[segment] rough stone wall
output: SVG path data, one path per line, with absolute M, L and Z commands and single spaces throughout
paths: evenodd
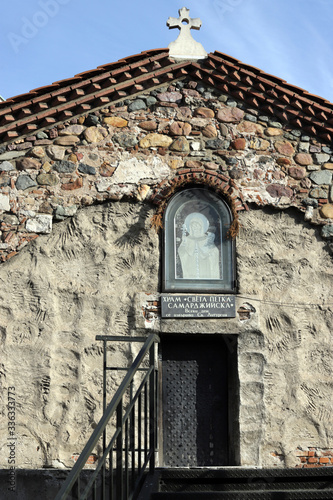
M 95 341 L 96 334 L 125 335 L 134 334 L 135 312 L 133 308 L 134 296 L 137 290 L 157 289 L 159 272 L 158 238 L 155 232 L 148 229 L 152 210 L 147 206 L 116 203 L 88 208 L 80 212 L 72 219 L 56 225 L 52 235 L 43 236 L 22 251 L 20 255 L 1 266 L 0 315 L 1 349 L 1 411 L 0 430 L 1 466 L 8 466 L 6 449 L 8 436 L 7 423 L 7 387 L 15 387 L 16 401 L 17 467 L 34 468 L 49 466 L 73 465 L 72 455 L 81 450 L 101 416 L 103 364 L 101 343 Z M 115 344 L 109 353 L 109 363 L 126 367 L 135 354 L 124 344 Z M 119 379 L 118 375 L 111 377 L 109 391 L 114 391 Z
M 327 453 L 322 463 L 331 463 L 333 409 L 332 404 L 332 341 L 333 309 L 331 297 L 333 266 L 325 245 L 318 237 L 318 231 L 306 224 L 293 212 L 273 212 L 265 210 L 243 214 L 241 234 L 237 242 L 237 260 L 240 287 L 239 296 L 252 298 L 249 302 L 260 311 L 260 330 L 255 337 L 253 355 L 248 350 L 251 336 L 241 334 L 239 360 L 240 382 L 244 389 L 241 393 L 241 423 L 243 411 L 247 415 L 249 430 L 260 433 L 260 463 L 265 466 L 281 465 L 291 467 L 300 465 L 300 457 L 306 455 L 310 448 L 318 448 L 318 458 L 306 466 L 318 464 L 320 457 Z M 255 411 L 259 402 L 263 413 L 260 426 L 256 421 L 258 415 Z M 241 440 L 245 448 L 248 441 L 245 434 Z M 246 348 L 245 356 L 241 351 L 243 344 Z
M 14 386 L 16 391 L 17 465 L 22 468 L 71 466 L 76 453 L 80 452 L 101 415 L 102 393 L 102 352 L 94 339 L 96 334 L 147 334 L 143 295 L 158 302 L 160 268 L 159 237 L 150 227 L 150 219 L 154 211 L 150 204 L 116 202 L 86 208 L 78 212 L 72 219 L 56 224 L 51 235 L 43 235 L 0 268 L 1 289 L 0 293 L 1 369 L 1 467 L 7 467 L 7 388 Z M 237 297 L 238 312 L 236 319 L 171 321 L 158 319 L 148 326 L 159 332 L 237 334 L 238 340 L 230 348 L 237 348 L 240 403 L 240 451 L 241 465 L 296 466 L 315 447 L 319 460 L 327 457 L 332 445 L 332 379 L 330 330 L 332 325 L 332 305 L 330 301 L 333 266 L 318 230 L 304 223 L 296 212 L 287 213 L 252 210 L 241 214 L 242 229 L 237 240 L 237 260 L 240 288 Z M 119 365 L 129 363 L 136 353 L 120 342 L 110 350 L 110 361 Z M 119 384 L 119 375 L 109 379 L 109 394 Z
M 155 90 L 141 98 L 119 104 L 18 141 L 0 149 L 1 264 L 0 269 L 0 368 L 1 398 L 0 443 L 2 467 L 8 467 L 6 448 L 8 436 L 7 387 L 16 387 L 17 466 L 24 468 L 71 465 L 101 416 L 102 366 L 101 348 L 94 341 L 96 334 L 147 334 L 148 330 L 166 334 L 235 334 L 238 353 L 240 452 L 241 465 L 311 466 L 329 464 L 332 459 L 331 345 L 332 313 L 331 288 L 333 270 L 328 241 L 332 234 L 332 181 L 333 159 L 331 147 L 299 130 L 292 129 L 214 90 L 188 80 Z M 225 320 L 161 320 L 159 313 L 160 280 L 160 240 L 149 224 L 156 209 L 175 186 L 189 182 L 208 184 L 229 197 L 240 214 L 241 230 L 236 242 L 239 292 L 236 298 L 237 317 Z M 136 351 L 121 343 L 110 350 L 111 359 L 120 364 L 130 362 Z M 109 391 L 113 391 L 120 377 L 109 379 Z
M 194 81 L 179 81 L 132 100 L 128 100 L 67 122 L 45 131 L 36 131 L 34 135 L 16 141 L 0 148 L 0 199 L 1 227 L 0 258 L 5 260 L 13 256 L 39 234 L 52 232 L 52 221 L 70 217 L 81 207 L 108 200 L 119 200 L 126 196 L 140 201 L 145 199 L 159 203 L 168 187 L 188 178 L 209 182 L 226 191 L 233 197 L 238 210 L 246 209 L 249 202 L 262 206 L 270 205 L 281 208 L 293 206 L 306 213 L 306 219 L 323 226 L 323 237 L 333 236 L 333 188 L 332 183 L 333 159 L 331 145 L 322 143 L 304 131 L 295 129 L 228 97 L 216 89 L 207 87 Z

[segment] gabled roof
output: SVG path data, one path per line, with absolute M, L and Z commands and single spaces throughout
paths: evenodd
M 295 128 L 299 128 L 325 142 L 331 142 L 333 138 L 333 104 L 298 87 L 289 84 L 284 80 L 268 74 L 255 67 L 244 64 L 240 61 L 218 51 L 209 54 L 207 58 L 200 61 L 176 61 L 170 58 L 168 49 L 156 49 L 143 52 L 74 76 L 74 77 L 56 82 L 51 85 L 35 89 L 26 94 L 10 98 L 0 104 L 0 143 L 12 142 L 19 137 L 29 136 L 37 130 L 43 130 L 63 121 L 79 116 L 143 93 L 171 81 L 189 77 L 216 88 L 255 109 L 260 107 L 261 113 L 275 116 L 280 122 L 287 122 Z

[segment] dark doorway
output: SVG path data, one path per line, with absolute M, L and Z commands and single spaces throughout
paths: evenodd
M 215 337 L 172 336 L 162 339 L 162 402 L 163 424 L 163 458 L 164 466 L 176 467 L 193 466 L 215 466 L 228 465 L 228 352 L 227 345 L 221 338 Z

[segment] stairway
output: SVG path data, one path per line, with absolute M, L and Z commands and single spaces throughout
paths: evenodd
M 189 500 L 211 499 L 230 500 L 310 500 L 333 499 L 333 467 L 323 467 L 310 469 L 266 469 L 244 468 L 195 468 L 175 469 L 169 468 L 157 469 L 154 475 L 149 475 L 139 496 L 138 500 Z

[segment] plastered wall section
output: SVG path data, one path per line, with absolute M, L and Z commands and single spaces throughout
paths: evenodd
M 146 335 L 153 330 L 165 335 L 170 332 L 234 334 L 236 341 L 229 348 L 237 349 L 239 406 L 240 452 L 240 465 L 277 466 L 295 466 L 299 464 L 298 451 L 313 446 L 323 450 L 332 447 L 332 391 L 331 344 L 332 308 L 330 302 L 333 267 L 324 242 L 315 228 L 302 221 L 300 214 L 255 210 L 241 213 L 241 231 L 237 240 L 237 265 L 240 288 L 237 297 L 237 310 L 245 308 L 250 312 L 230 320 L 182 321 L 161 322 L 157 312 L 147 320 L 145 309 L 150 298 L 159 301 L 161 266 L 159 236 L 149 225 L 155 208 L 145 203 L 113 202 L 81 209 L 73 218 L 55 224 L 51 235 L 42 235 L 0 268 L 0 326 L 1 352 L 0 369 L 1 397 L 0 433 L 1 467 L 8 468 L 7 454 L 8 427 L 6 403 L 8 387 L 15 387 L 16 398 L 17 468 L 61 467 L 73 465 L 73 456 L 81 451 L 102 413 L 102 348 L 95 340 L 95 334 L 130 335 Z M 110 361 L 122 366 L 133 361 L 137 348 L 116 342 L 109 351 Z M 108 381 L 108 394 L 112 395 L 119 382 L 119 375 L 112 375 Z

